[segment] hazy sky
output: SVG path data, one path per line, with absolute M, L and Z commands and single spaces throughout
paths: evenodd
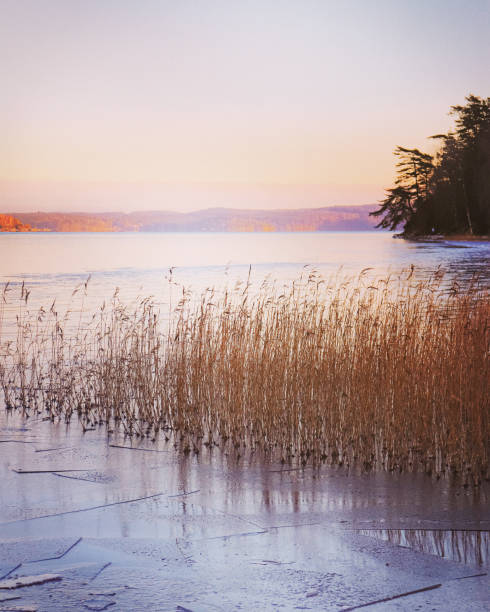
M 393 149 L 398 144 L 431 149 L 427 136 L 450 128 L 449 105 L 463 103 L 467 93 L 490 96 L 490 0 L 58 0 L 0 0 L 0 210 L 67 209 L 135 210 L 144 208 L 191 209 L 209 205 L 287 207 L 376 202 L 393 179 Z

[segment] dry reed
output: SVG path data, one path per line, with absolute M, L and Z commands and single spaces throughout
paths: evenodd
M 130 308 L 123 305 L 115 293 L 111 304 L 73 324 L 52 309 L 29 313 L 27 288 L 21 287 L 15 339 L 1 342 L 0 381 L 6 406 L 68 420 L 76 414 L 85 427 L 118 421 L 128 434 L 154 438 L 160 431 L 172 431 L 185 451 L 199 452 L 201 444 L 236 449 L 236 453 L 261 451 L 300 465 L 325 462 L 393 470 L 422 469 L 432 474 L 458 473 L 464 482 L 478 483 L 489 477 L 489 292 L 475 283 L 447 286 L 439 272 L 424 281 L 416 281 L 412 271 L 391 278 L 375 280 L 364 271 L 357 279 L 326 281 L 310 270 L 282 293 L 274 283 L 264 283 L 258 292 L 251 290 L 250 283 L 237 284 L 231 291 L 206 290 L 199 300 L 182 288 L 179 302 L 164 317 L 149 297 Z M 6 285 L 0 310 L 0 333 L 5 304 L 12 305 Z

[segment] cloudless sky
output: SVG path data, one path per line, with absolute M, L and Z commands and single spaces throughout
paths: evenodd
M 245 207 L 289 207 L 371 203 L 382 197 L 393 178 L 393 149 L 398 144 L 432 150 L 426 136 L 450 129 L 449 105 L 463 103 L 467 94 L 490 96 L 490 0 L 166 0 L 0 0 L 0 210 L 83 210 L 192 209 L 214 204 Z

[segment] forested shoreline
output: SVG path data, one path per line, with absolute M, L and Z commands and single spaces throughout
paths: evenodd
M 9 213 L 12 227 L 12 223 L 22 224 L 29 229 L 56 232 L 290 232 L 313 231 L 368 231 L 374 229 L 375 222 L 369 215 L 373 208 L 373 204 L 363 205 L 345 205 L 295 209 L 251 209 L 213 208 L 191 212 L 173 212 L 168 210 L 136 211 L 131 213 L 113 212 L 51 212 Z M 4 230 L 0 215 L 0 231 Z
M 429 137 L 440 142 L 440 147 L 433 156 L 419 150 L 397 146 L 395 150 L 397 175 L 394 186 L 388 189 L 378 209 L 370 214 L 381 219 L 376 227 L 394 230 L 401 228 L 403 237 L 439 234 L 466 234 L 472 236 L 483 236 L 490 233 L 490 99 L 469 95 L 464 106 L 451 106 L 450 113 L 455 119 L 453 129 L 446 134 L 437 134 Z

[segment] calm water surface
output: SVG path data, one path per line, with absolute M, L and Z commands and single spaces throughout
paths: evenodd
M 410 242 L 394 239 L 388 232 L 324 232 L 320 233 L 90 233 L 52 233 L 0 234 L 0 282 L 10 281 L 13 286 L 25 282 L 31 291 L 30 303 L 45 304 L 56 297 L 58 304 L 68 304 L 74 288 L 91 274 L 89 299 L 97 305 L 112 295 L 115 288 L 119 287 L 121 295 L 128 298 L 151 295 L 164 303 L 168 294 L 168 270 L 173 267 L 173 278 L 178 282 L 199 292 L 208 287 L 221 287 L 247 277 L 251 265 L 251 280 L 258 284 L 267 276 L 281 283 L 289 283 L 300 276 L 306 264 L 310 264 L 326 277 L 342 268 L 346 274 L 355 274 L 367 267 L 374 268 L 373 274 L 384 275 L 414 265 L 421 276 L 441 266 L 449 276 L 469 277 L 476 272 L 490 282 L 490 242 Z

